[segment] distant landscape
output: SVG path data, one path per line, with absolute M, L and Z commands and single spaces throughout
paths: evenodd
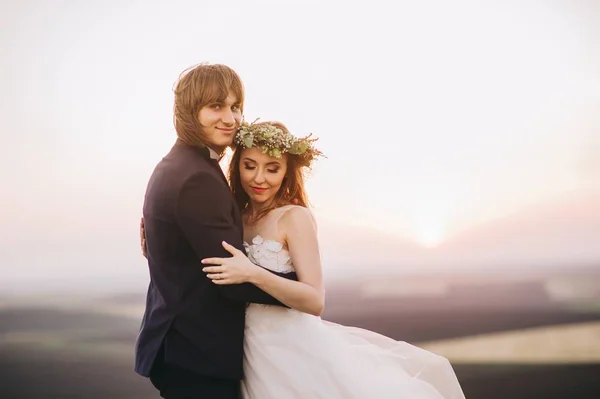
M 595 287 L 600 287 L 600 273 L 585 269 L 578 273 L 573 270 L 567 275 L 552 275 L 539 280 L 517 281 L 509 275 L 486 280 L 481 276 L 465 276 L 456 281 L 425 276 L 415 277 L 406 286 L 413 285 L 410 293 L 386 289 L 383 283 L 394 284 L 394 279 L 350 280 L 333 285 L 328 289 L 328 305 L 325 319 L 345 324 L 367 328 L 395 338 L 450 353 L 460 344 L 462 356 L 469 351 L 469 342 L 505 334 L 508 340 L 518 341 L 518 332 L 531 332 L 539 329 L 547 335 L 564 326 L 577 326 L 578 330 L 591 330 L 595 339 L 576 348 L 580 352 L 596 351 L 597 357 L 583 361 L 577 361 L 577 353 L 565 354 L 563 347 L 541 347 L 546 354 L 556 352 L 556 357 L 541 363 L 535 361 L 536 353 L 531 353 L 533 361 L 496 359 L 494 348 L 490 348 L 488 358 L 480 353 L 475 361 L 452 360 L 468 399 L 523 398 L 557 398 L 590 399 L 600 397 L 600 351 L 600 292 L 579 291 L 584 296 L 567 298 L 570 280 L 573 292 L 577 292 L 576 281 L 596 281 Z M 0 312 L 0 372 L 4 398 L 142 398 L 157 397 L 149 382 L 132 372 L 133 348 L 143 308 L 144 293 L 124 293 L 105 297 L 70 296 L 3 298 Z M 562 297 L 555 286 L 562 277 Z

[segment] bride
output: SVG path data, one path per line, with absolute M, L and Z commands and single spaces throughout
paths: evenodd
M 314 146 L 315 139 L 294 137 L 280 122 L 244 123 L 234 139 L 235 148 L 229 171 L 231 189 L 238 205 L 243 210 L 245 247 L 247 255 L 224 242 L 223 246 L 234 256 L 227 258 L 203 259 L 204 270 L 215 285 L 236 284 L 251 282 L 290 308 L 253 304 L 248 305 L 246 316 L 243 397 L 247 399 L 293 398 L 304 399 L 363 399 L 367 398 L 454 399 L 465 397 L 451 365 L 447 359 L 404 342 L 394 340 L 371 331 L 330 323 L 319 318 L 324 308 L 324 289 L 315 221 L 308 209 L 303 180 L 303 171 L 321 154 Z M 270 273 L 262 268 L 283 272 L 296 271 L 299 281 L 291 281 Z

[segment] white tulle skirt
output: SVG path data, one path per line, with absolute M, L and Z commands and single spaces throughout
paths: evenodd
M 404 342 L 394 340 L 374 332 L 323 321 L 318 317 L 285 308 L 252 304 L 247 308 L 245 339 L 245 378 L 242 384 L 243 398 L 248 399 L 410 399 L 464 399 L 464 395 L 451 365 L 447 359 Z

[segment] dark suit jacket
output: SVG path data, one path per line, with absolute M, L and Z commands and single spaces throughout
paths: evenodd
M 149 376 L 160 347 L 164 344 L 164 361 L 207 376 L 236 379 L 243 378 L 243 337 L 245 325 L 245 310 L 247 302 L 277 305 L 284 305 L 250 283 L 222 286 L 213 284 L 202 270 L 201 258 L 232 256 L 220 245 L 223 240 L 243 251 L 243 237 L 241 216 L 225 178 L 216 160 L 210 158 L 208 150 L 191 147 L 178 140 L 172 149 L 155 168 L 148 185 L 143 210 L 147 244 L 147 254 L 150 276 L 145 312 L 136 345 L 135 371 L 144 376 Z M 281 276 L 297 279 L 294 273 Z

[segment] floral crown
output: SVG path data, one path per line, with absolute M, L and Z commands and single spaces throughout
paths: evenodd
M 301 138 L 295 136 L 274 124 L 266 122 L 256 124 L 257 120 L 252 123 L 242 122 L 239 129 L 234 138 L 234 143 L 244 148 L 258 147 L 264 153 L 275 158 L 281 158 L 282 154 L 286 153 L 299 156 L 310 163 L 315 158 L 319 156 L 323 156 L 322 152 L 315 148 L 313 144 L 318 138 L 311 138 L 312 133 L 305 137 Z

